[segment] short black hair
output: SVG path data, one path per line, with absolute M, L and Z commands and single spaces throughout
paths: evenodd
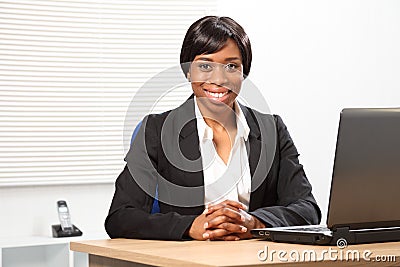
M 185 76 L 186 76 L 189 70 L 189 62 L 192 62 L 197 55 L 215 53 L 221 49 L 229 38 L 233 39 L 238 46 L 241 54 L 243 67 L 243 72 L 246 78 L 250 71 L 252 56 L 251 44 L 249 39 L 243 28 L 235 21 L 229 17 L 205 16 L 192 24 L 189 28 L 186 34 L 181 48 L 180 59 L 181 66 Z

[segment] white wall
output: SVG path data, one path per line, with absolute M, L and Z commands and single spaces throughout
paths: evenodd
M 105 234 L 104 226 L 104 220 L 108 212 L 114 190 L 114 186 L 110 184 L 92 185 L 71 185 L 49 186 L 11 187 L 6 187 L 0 188 L 0 209 L 1 213 L 0 228 L 0 240 L 5 240 L 19 237 L 34 236 L 51 236 L 51 224 L 59 224 L 56 206 L 56 201 L 62 199 L 67 200 L 73 223 L 82 230 L 84 234 Z
M 260 89 L 267 100 L 272 112 L 282 115 L 301 155 L 301 161 L 304 165 L 309 178 L 314 188 L 314 193 L 323 211 L 326 215 L 340 109 L 347 107 L 400 107 L 400 78 L 400 1 L 364 0 L 350 1 L 346 0 L 334 1 L 321 0 L 307 1 L 256 1 L 220 0 L 219 15 L 231 16 L 244 27 L 251 39 L 254 57 L 250 78 Z M 327 219 L 324 215 L 323 222 Z

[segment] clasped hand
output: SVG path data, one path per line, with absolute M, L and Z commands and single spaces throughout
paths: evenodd
M 226 200 L 222 202 L 214 205 L 208 206 L 202 214 L 197 217 L 192 224 L 188 233 L 191 238 L 198 240 L 222 240 L 231 241 L 251 238 L 250 228 L 251 229 L 264 227 L 264 224 L 255 217 L 246 212 L 247 208 L 244 204 L 230 200 Z

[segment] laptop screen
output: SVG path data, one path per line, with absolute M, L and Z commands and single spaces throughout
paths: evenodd
M 400 226 L 400 118 L 400 108 L 394 109 L 344 109 L 341 114 L 336 150 L 330 197 L 327 224 L 330 229 L 341 226 L 348 226 L 353 229 Z

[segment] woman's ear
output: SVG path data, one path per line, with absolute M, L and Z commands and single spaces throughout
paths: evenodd
M 187 79 L 190 83 L 191 80 L 190 79 L 190 72 L 188 72 L 187 75 Z

